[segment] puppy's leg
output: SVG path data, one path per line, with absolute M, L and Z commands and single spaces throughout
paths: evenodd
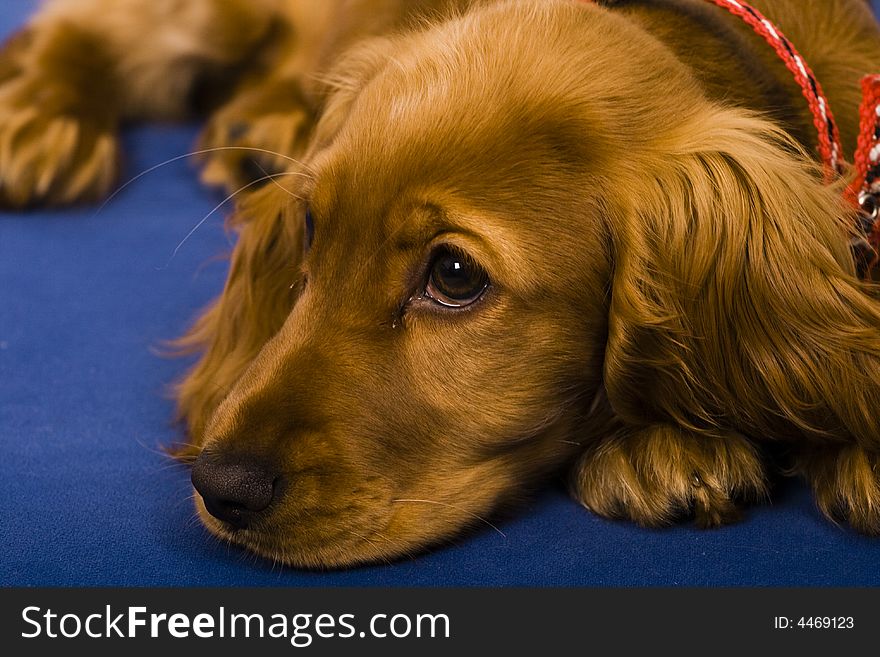
M 807 478 L 814 491 L 817 504 L 822 512 L 831 519 L 846 520 L 859 532 L 874 535 L 880 534 L 880 452 L 867 450 L 855 444 L 825 446 L 814 450 L 804 450 L 795 457 L 795 469 Z
M 305 0 L 287 0 L 283 7 L 285 28 L 273 48 L 273 65 L 268 74 L 251 78 L 239 88 L 231 102 L 213 116 L 201 140 L 201 149 L 219 149 L 207 155 L 202 179 L 208 184 L 225 186 L 230 192 L 256 188 L 253 182 L 290 166 L 289 158 L 300 156 L 308 145 L 317 117 L 325 119 L 347 103 L 341 98 L 353 99 L 357 89 L 386 61 L 381 43 L 384 37 L 426 18 L 436 19 L 448 12 L 460 11 L 471 4 L 471 0 L 383 0 L 343 0 L 316 2 Z
M 305 148 L 316 114 L 314 104 L 308 100 L 297 77 L 273 76 L 267 79 L 245 85 L 230 102 L 213 115 L 200 140 L 199 148 L 207 151 L 201 179 L 207 184 L 225 187 L 230 192 L 256 188 L 255 182 L 290 168 L 291 158 L 299 156 Z
M 95 199 L 105 194 L 113 183 L 118 165 L 118 146 L 116 136 L 118 113 L 114 100 L 116 83 L 112 82 L 108 73 L 112 68 L 112 55 L 101 47 L 98 38 L 72 26 L 60 24 L 33 26 L 9 40 L 0 54 L 0 206 L 19 207 L 37 203 L 56 204 Z
M 760 499 L 766 495 L 764 468 L 758 453 L 750 442 L 740 435 L 732 432 L 718 435 L 697 434 L 672 425 L 656 425 L 636 430 L 625 429 L 590 444 L 574 466 L 571 479 L 572 492 L 579 501 L 598 514 L 608 517 L 628 518 L 646 526 L 663 525 L 691 511 L 699 525 L 707 527 L 720 525 L 737 519 L 739 515 L 735 499 Z
M 277 31 L 271 49 L 272 68 L 257 71 L 242 82 L 233 97 L 212 116 L 200 140 L 200 149 L 206 150 L 202 180 L 209 185 L 225 186 L 229 192 L 256 190 L 258 186 L 249 184 L 268 175 L 290 169 L 290 158 L 299 157 L 309 143 L 309 137 L 326 95 L 320 82 L 323 68 L 335 60 L 346 45 L 338 42 L 334 22 L 340 19 L 339 2 L 316 2 L 289 0 L 283 7 L 284 22 Z M 347 5 L 346 12 L 358 14 L 356 9 Z
M 233 79 L 236 70 L 255 53 L 272 26 L 273 16 L 267 5 L 274 0 L 111 0 L 56 0 L 47 4 L 25 29 L 10 40 L 0 52 L 0 204 L 15 207 L 37 204 L 61 204 L 98 199 L 109 191 L 118 169 L 118 125 L 125 119 L 168 119 L 182 117 L 191 109 L 191 100 L 205 78 L 222 83 Z

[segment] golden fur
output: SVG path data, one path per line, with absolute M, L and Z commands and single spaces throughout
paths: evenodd
M 869 534 L 880 534 L 880 308 L 875 287 L 857 281 L 847 244 L 853 217 L 812 160 L 814 129 L 800 92 L 772 51 L 734 18 L 700 0 L 619 0 L 604 7 L 563 0 L 460 2 L 241 0 L 55 0 L 7 45 L 0 60 L 0 201 L 9 206 L 72 203 L 106 196 L 116 175 L 118 126 L 125 120 L 179 117 L 220 99 L 203 135 L 203 148 L 245 147 L 206 154 L 204 180 L 234 189 L 270 171 L 282 174 L 243 195 L 232 222 L 240 232 L 224 292 L 180 343 L 203 357 L 178 387 L 179 414 L 188 424 L 196 487 L 214 500 L 211 514 L 197 495 L 199 511 L 209 530 L 261 553 L 298 566 L 335 566 L 395 557 L 451 537 L 552 474 L 567 469 L 573 496 L 598 513 L 656 526 L 690 513 L 706 527 L 733 520 L 742 501 L 767 497 L 765 443 L 785 444 L 791 469 L 807 478 L 824 513 Z M 880 67 L 880 32 L 862 0 L 755 0 L 804 53 L 830 97 L 848 154 L 855 145 L 859 77 Z M 425 287 L 433 257 L 450 248 L 486 271 L 491 282 L 477 302 L 455 310 L 436 304 Z M 304 227 L 307 209 L 314 222 L 313 244 Z

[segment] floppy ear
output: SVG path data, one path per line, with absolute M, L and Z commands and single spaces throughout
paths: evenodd
M 691 118 L 651 152 L 636 155 L 627 197 L 616 202 L 620 210 L 611 220 L 614 265 L 604 383 L 616 414 L 630 425 L 668 423 L 698 432 L 738 431 L 753 438 L 853 439 L 875 452 L 880 446 L 880 308 L 875 289 L 858 282 L 848 246 L 854 220 L 837 189 L 825 187 L 817 166 L 779 129 L 766 120 L 732 109 L 717 109 Z
M 175 454 L 182 458 L 197 456 L 206 421 L 263 346 L 280 328 L 300 293 L 302 277 L 300 266 L 303 253 L 303 218 L 298 207 L 280 183 L 270 185 L 246 197 L 228 222 L 239 234 L 223 293 L 198 319 L 186 334 L 173 344 L 178 353 L 203 352 L 201 359 L 175 388 L 178 418 L 186 422 L 189 432 L 189 443 L 179 448 Z

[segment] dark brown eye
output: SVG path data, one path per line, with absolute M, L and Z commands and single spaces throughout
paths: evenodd
M 483 295 L 489 284 L 488 274 L 470 256 L 448 247 L 442 247 L 434 253 L 429 269 L 429 275 L 425 290 L 426 296 L 442 306 L 456 308 L 465 307 L 475 302 Z

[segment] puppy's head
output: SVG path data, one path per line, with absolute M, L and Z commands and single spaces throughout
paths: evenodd
M 691 77 L 661 46 L 617 16 L 587 5 L 544 2 L 499 4 L 408 36 L 364 44 L 342 62 L 300 178 L 286 190 L 267 189 L 300 225 L 303 235 L 284 256 L 302 267 L 288 283 L 300 291 L 281 327 L 262 349 L 211 418 L 193 476 L 203 520 L 211 530 L 260 553 L 297 566 L 336 566 L 398 556 L 450 537 L 570 459 L 591 431 L 600 433 L 610 417 L 603 378 L 606 341 L 613 280 L 626 276 L 628 285 L 641 290 L 626 244 L 645 252 L 662 248 L 663 228 L 657 222 L 653 243 L 638 237 L 640 181 L 698 146 L 682 144 L 682 126 L 708 108 Z M 623 295 L 636 312 L 650 300 Z M 709 170 L 694 168 L 710 189 Z
M 554 469 L 575 452 L 576 433 L 599 391 L 608 271 L 601 216 L 605 148 L 578 91 L 589 71 L 557 69 L 565 55 L 545 48 L 569 48 L 566 20 L 585 20 L 578 10 L 565 18 L 543 10 L 532 15 L 513 7 L 472 15 L 393 42 L 371 42 L 340 64 L 340 75 L 298 182 L 288 187 L 294 198 L 275 187 L 266 191 L 291 208 L 304 233 L 302 253 L 288 253 L 291 263 L 301 258 L 301 278 L 288 281 L 301 290 L 282 327 L 262 350 L 210 420 L 194 475 L 202 518 L 211 530 L 267 555 L 301 566 L 340 565 L 401 555 L 450 536 L 491 511 L 498 503 Z

